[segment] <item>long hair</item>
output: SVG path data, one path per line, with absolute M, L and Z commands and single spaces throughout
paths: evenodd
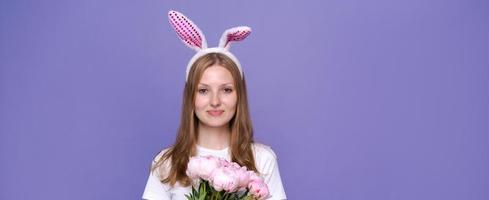
M 197 91 L 197 86 L 205 70 L 209 67 L 215 65 L 219 65 L 225 68 L 231 72 L 237 92 L 237 104 L 235 114 L 229 122 L 230 134 L 230 147 L 229 149 L 232 161 L 246 167 L 250 170 L 257 172 L 255 164 L 255 160 L 252 149 L 253 137 L 253 129 L 248 107 L 246 84 L 244 77 L 241 77 L 239 70 L 234 62 L 228 57 L 223 54 L 217 53 L 209 53 L 199 58 L 192 66 L 184 89 L 182 109 L 180 124 L 175 143 L 165 151 L 159 160 L 151 167 L 151 171 L 161 167 L 169 166 L 170 170 L 163 170 L 167 172 L 159 175 L 162 183 L 168 183 L 173 186 L 177 182 L 184 186 L 191 185 L 191 180 L 186 174 L 187 164 L 190 157 L 196 155 L 196 145 L 198 137 L 198 128 L 199 120 L 195 113 L 195 95 Z

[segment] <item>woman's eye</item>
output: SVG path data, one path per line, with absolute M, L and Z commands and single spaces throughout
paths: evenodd
M 234 90 L 233 89 L 229 88 L 224 88 L 225 93 L 230 93 Z
M 207 93 L 207 89 L 200 89 L 197 91 L 201 94 L 203 94 Z

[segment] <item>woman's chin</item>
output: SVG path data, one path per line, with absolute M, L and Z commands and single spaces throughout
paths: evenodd
M 227 122 L 218 121 L 214 121 L 215 120 L 211 121 L 208 121 L 203 123 L 205 126 L 213 128 L 218 128 L 227 126 Z

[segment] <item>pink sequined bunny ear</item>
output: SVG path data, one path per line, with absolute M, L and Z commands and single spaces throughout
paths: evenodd
M 239 26 L 241 27 L 236 27 L 228 29 L 222 34 L 219 44 L 219 47 L 227 49 L 231 48 L 230 47 L 230 43 L 232 42 L 244 40 L 251 32 L 251 28 L 246 26 Z
M 181 13 L 172 10 L 168 12 L 169 23 L 173 26 L 175 31 L 182 41 L 189 47 L 197 51 L 208 48 L 205 37 L 199 28 L 189 19 Z

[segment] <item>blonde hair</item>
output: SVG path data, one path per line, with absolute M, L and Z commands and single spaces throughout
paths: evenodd
M 196 60 L 191 69 L 184 89 L 182 109 L 180 124 L 175 142 L 161 157 L 151 168 L 151 171 L 155 170 L 160 167 L 165 163 L 169 164 L 170 168 L 165 174 L 160 174 L 160 180 L 164 183 L 168 183 L 173 186 L 177 182 L 184 186 L 189 186 L 191 182 L 190 178 L 186 174 L 187 164 L 190 157 L 196 155 L 196 145 L 198 137 L 198 119 L 195 114 L 195 95 L 197 91 L 197 86 L 205 70 L 209 67 L 215 65 L 219 65 L 230 71 L 234 80 L 234 84 L 236 88 L 237 98 L 236 112 L 229 124 L 231 134 L 230 147 L 229 149 L 232 161 L 237 163 L 242 166 L 246 166 L 250 170 L 257 172 L 255 164 L 255 160 L 252 149 L 253 137 L 253 129 L 248 107 L 246 86 L 244 74 L 242 78 L 237 66 L 230 58 L 223 54 L 219 53 L 209 53 Z

